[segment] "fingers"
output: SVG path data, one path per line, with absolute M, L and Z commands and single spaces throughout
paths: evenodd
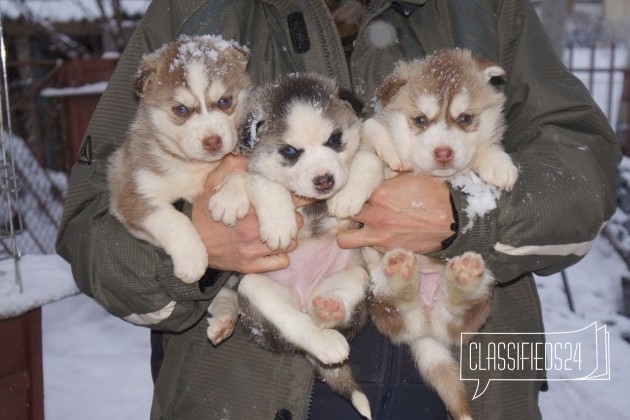
M 273 254 L 261 257 L 248 263 L 248 264 L 243 266 L 243 268 L 240 272 L 244 274 L 259 273 L 280 270 L 289 267 L 289 259 L 286 253 L 280 253 L 278 254 Z
M 240 171 L 244 171 L 246 168 L 247 161 L 244 156 L 230 154 L 223 157 L 219 165 L 209 174 L 205 184 L 205 190 L 210 191 L 215 187 L 220 184 L 229 173 Z
M 368 246 L 373 246 L 379 243 L 379 238 L 377 238 L 374 231 L 365 225 L 363 228 L 345 230 L 338 233 L 337 238 L 337 242 L 340 248 L 349 249 L 358 248 Z

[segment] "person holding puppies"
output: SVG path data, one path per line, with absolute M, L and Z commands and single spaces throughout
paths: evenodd
M 187 285 L 174 275 L 172 261 L 164 251 L 131 235 L 110 212 L 106 179 L 107 157 L 121 144 L 138 106 L 132 82 L 142 57 L 181 35 L 216 34 L 245 46 L 252 52 L 246 69 L 254 86 L 294 72 L 316 72 L 336 79 L 341 86 L 357 93 L 366 104 L 365 115 L 370 116 L 376 89 L 399 60 L 412 60 L 446 48 L 464 48 L 505 70 L 505 81 L 495 87 L 505 93 L 507 127 L 502 144 L 520 171 L 512 191 L 500 193 L 495 209 L 474 218 L 469 212 L 468 194 L 446 182 L 405 173 L 384 181 L 354 218 L 363 227 L 339 234 L 338 245 L 349 248 L 370 246 L 380 251 L 402 248 L 443 260 L 470 251 L 480 253 L 495 279 L 490 315 L 481 332 L 511 332 L 515 341 L 536 343 L 545 337 L 533 274 L 552 274 L 580 260 L 616 206 L 615 177 L 621 151 L 610 127 L 582 84 L 563 67 L 547 40 L 530 0 L 308 1 L 286 0 L 154 0 L 131 38 L 86 133 L 79 161 L 72 171 L 68 196 L 58 235 L 57 250 L 71 264 L 78 287 L 112 313 L 132 323 L 152 328 L 155 387 L 151 419 L 359 419 L 350 405 L 313 380 L 312 369 L 303 358 L 269 353 L 250 342 L 239 326 L 230 338 L 216 348 L 206 339 L 206 309 L 233 272 L 254 273 L 286 267 L 294 242 L 285 250 L 271 252 L 260 240 L 255 213 L 250 212 L 232 227 L 213 221 L 208 212 L 208 197 L 230 172 L 245 169 L 244 160 L 230 155 L 207 177 L 205 192 L 181 210 L 190 216 L 208 250 L 209 269 L 199 282 Z M 437 395 L 424 385 L 405 349 L 391 344 L 371 326 L 351 342 L 350 362 L 371 406 L 374 419 L 446 418 L 447 413 Z M 505 372 L 505 377 L 524 381 L 493 381 L 485 393 L 470 403 L 473 419 L 540 419 L 537 401 L 545 371 L 533 368 L 517 372 Z M 494 338 L 484 334 L 482 344 Z M 471 396 L 474 382 L 467 382 Z

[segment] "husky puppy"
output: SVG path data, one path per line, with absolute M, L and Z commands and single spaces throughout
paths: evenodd
M 299 247 L 289 254 L 290 265 L 287 269 L 261 274 L 245 275 L 238 286 L 241 320 L 250 331 L 255 342 L 272 351 L 303 351 L 323 378 L 337 393 L 347 398 L 363 416 L 371 418 L 369 402 L 356 383 L 346 359 L 349 355 L 348 339 L 355 335 L 367 320 L 366 295 L 368 277 L 358 250 L 344 250 L 337 247 L 336 232 L 346 224 L 328 214 L 325 201 L 336 193 L 346 183 L 351 165 L 359 146 L 361 121 L 352 107 L 351 101 L 331 79 L 312 74 L 302 75 L 295 74 L 253 90 L 250 98 L 248 119 L 242 132 L 242 150 L 248 157 L 248 172 L 231 176 L 214 195 L 210 204 L 213 217 L 230 225 L 247 212 L 250 203 L 255 209 L 260 224 L 261 238 L 271 248 L 285 248 L 297 236 Z M 298 231 L 291 193 L 317 201 L 299 209 L 304 219 L 304 226 Z M 214 344 L 230 334 L 218 334 L 213 321 L 217 316 L 229 318 L 230 313 L 219 313 L 212 307 L 208 336 Z
M 175 276 L 187 283 L 198 281 L 207 268 L 208 259 L 205 247 L 189 218 L 175 209 L 172 204 L 179 199 L 191 201 L 202 192 L 205 180 L 223 156 L 233 151 L 238 139 L 238 126 L 244 116 L 244 106 L 250 83 L 245 71 L 249 52 L 234 42 L 215 36 L 206 35 L 193 37 L 184 36 L 143 57 L 134 81 L 134 88 L 140 99 L 137 113 L 121 147 L 111 155 L 108 166 L 108 181 L 111 197 L 111 211 L 133 235 L 162 248 L 172 257 Z
M 518 170 L 500 144 L 506 124 L 502 113 L 505 96 L 492 86 L 493 79 L 505 77 L 505 72 L 500 67 L 475 58 L 467 50 L 443 50 L 423 59 L 398 64 L 394 72 L 385 79 L 376 93 L 381 107 L 363 126 L 363 139 L 388 165 L 386 177 L 394 176 L 390 169 L 429 175 L 446 181 L 466 171 L 474 171 L 487 183 L 509 191 L 518 177 Z M 366 248 L 362 251 L 371 275 L 369 303 L 371 317 L 379 330 L 396 342 L 408 344 L 421 374 L 436 390 L 455 419 L 471 419 L 466 387 L 459 379 L 459 365 L 450 352 L 451 347 L 460 345 L 460 333 L 478 331 L 488 318 L 494 281 L 480 254 L 467 252 L 446 262 L 415 254 L 403 249 L 392 250 L 383 256 L 372 248 Z M 336 207 L 351 215 L 360 210 L 360 206 L 372 192 L 365 181 L 355 184 L 349 183 L 335 197 Z

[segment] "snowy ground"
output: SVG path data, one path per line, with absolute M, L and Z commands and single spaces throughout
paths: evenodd
M 75 295 L 43 306 L 43 343 L 45 402 L 46 420 L 135 420 L 148 418 L 152 388 L 149 363 L 149 337 L 147 329 L 134 326 L 110 315 L 84 295 Z M 625 265 L 603 238 L 599 238 L 593 249 L 583 261 L 568 270 L 570 286 L 574 296 L 576 313 L 569 311 L 560 275 L 538 279 L 547 332 L 578 330 L 596 321 L 607 325 L 610 335 L 611 377 L 609 381 L 552 381 L 550 391 L 541 395 L 541 406 L 546 419 L 617 419 L 630 418 L 630 349 L 630 344 L 621 338 L 622 334 L 630 334 L 630 320 L 618 314 L 621 303 L 620 277 L 629 274 Z M 50 281 L 66 281 L 69 272 L 56 261 L 57 271 L 49 272 Z M 28 263 L 42 264 L 35 259 L 28 259 Z M 58 257 L 40 256 L 45 260 Z

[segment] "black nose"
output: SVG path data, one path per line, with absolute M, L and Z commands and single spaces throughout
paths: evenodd
M 335 181 L 333 175 L 329 174 L 324 174 L 326 175 L 321 175 L 317 176 L 313 179 L 313 183 L 316 191 L 320 193 L 325 193 L 330 191 L 334 187 Z

